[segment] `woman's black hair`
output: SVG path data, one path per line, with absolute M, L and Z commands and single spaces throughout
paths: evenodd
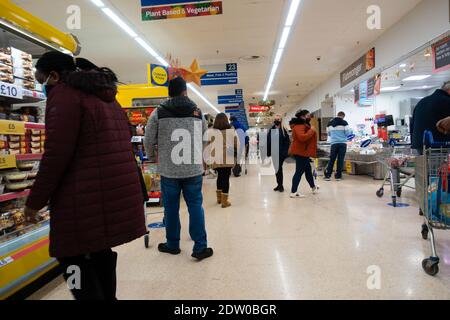
M 52 72 L 57 72 L 63 80 L 69 73 L 76 71 L 77 68 L 75 62 L 74 58 L 66 54 L 59 52 L 55 51 L 51 51 L 46 53 L 37 61 L 36 65 L 36 69 L 44 74 L 48 75 Z
M 38 61 L 36 65 L 36 69 L 45 74 L 48 75 L 53 71 L 58 73 L 62 81 L 74 87 L 87 93 L 95 93 L 99 91 L 111 89 L 115 90 L 118 82 L 118 79 L 116 75 L 111 69 L 97 66 L 88 60 L 83 58 L 74 58 L 66 54 L 56 51 L 52 51 L 44 54 Z
M 298 119 L 299 118 L 306 116 L 308 114 L 309 114 L 311 113 L 307 110 L 301 110 L 295 115 Z

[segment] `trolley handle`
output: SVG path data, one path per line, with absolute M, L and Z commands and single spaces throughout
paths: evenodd
M 425 147 L 437 148 L 444 147 L 448 147 L 450 146 L 450 142 L 440 142 L 434 141 L 433 135 L 431 131 L 425 131 L 424 134 L 424 138 L 423 143 Z

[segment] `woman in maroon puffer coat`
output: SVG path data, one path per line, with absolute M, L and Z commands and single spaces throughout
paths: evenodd
M 131 136 L 127 117 L 115 98 L 117 78 L 111 70 L 104 68 L 98 68 L 86 60 L 73 58 L 58 52 L 50 52 L 43 55 L 36 65 L 36 79 L 45 85 L 48 98 L 46 112 L 46 139 L 45 150 L 36 180 L 26 204 L 25 214 L 29 221 L 34 221 L 37 212 L 49 203 L 51 215 L 50 226 L 50 254 L 58 259 L 63 268 L 66 281 L 74 273 L 73 268 L 66 269 L 70 266 L 77 266 L 81 272 L 81 283 L 73 282 L 76 288 L 71 288 L 75 299 L 86 300 L 99 299 L 114 300 L 116 291 L 116 271 L 117 255 L 110 248 L 127 243 L 144 235 L 146 231 L 143 202 L 143 196 L 136 163 L 132 151 Z

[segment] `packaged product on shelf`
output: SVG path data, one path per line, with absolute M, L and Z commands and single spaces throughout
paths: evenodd
M 32 59 L 32 55 L 12 47 L 10 49 L 12 61 L 14 67 L 18 68 L 31 65 L 33 61 Z
M 17 164 L 17 168 L 22 171 L 32 171 L 35 166 L 35 162 L 33 161 L 19 161 Z M 28 177 L 29 178 L 31 178 L 29 174 Z
M 39 172 L 35 170 L 28 173 L 28 179 L 35 179 L 38 173 Z
M 34 154 L 40 154 L 41 152 L 41 148 L 31 148 L 31 153 Z
M 0 63 L 0 73 L 13 75 L 13 68 L 12 66 Z
M 28 188 L 29 184 L 28 185 L 28 181 L 24 181 L 20 182 L 11 182 L 6 184 L 6 189 L 10 191 L 11 192 L 19 192 L 24 190 Z
M 29 90 L 34 90 L 35 86 L 35 85 L 34 81 L 31 81 L 15 77 L 14 76 L 14 81 L 13 83 L 14 85 L 22 87 Z
M 8 52 L 5 52 L 6 49 L 0 49 L 0 63 L 5 64 L 11 66 L 12 66 L 12 58 L 9 52 L 9 55 Z
M 27 173 L 21 172 L 17 170 L 12 170 L 4 173 L 3 175 L 6 182 L 11 183 L 22 182 L 26 180 L 28 176 Z
M 20 149 L 9 149 L 8 151 L 10 155 L 16 155 L 20 154 Z
M 20 142 L 14 142 L 10 141 L 9 144 L 9 148 L 12 149 L 20 149 Z
M 2 82 L 11 83 L 9 84 L 14 84 L 14 78 L 12 74 L 5 73 L 1 73 L 0 71 L 0 81 Z
M 17 135 L 10 135 L 8 136 L 10 144 L 12 142 L 20 142 L 21 140 L 21 136 Z
M 31 138 L 31 141 L 34 142 L 41 142 L 41 137 L 40 135 L 36 136 L 34 134 Z
M 26 80 L 34 82 L 35 80 L 35 78 L 31 67 L 23 67 L 21 68 L 14 68 L 13 70 L 13 74 L 15 78 L 23 79 Z
M 31 147 L 34 148 L 40 148 L 41 146 L 41 142 L 31 142 Z

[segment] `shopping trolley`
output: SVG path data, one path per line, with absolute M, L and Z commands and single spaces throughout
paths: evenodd
M 431 132 L 427 131 L 424 136 L 424 151 L 423 156 L 417 157 L 416 166 L 416 191 L 421 212 L 423 213 L 425 222 L 422 226 L 422 236 L 425 241 L 430 237 L 431 249 L 432 253 L 431 257 L 422 261 L 422 266 L 426 273 L 432 276 L 436 275 L 439 271 L 439 264 L 440 260 L 437 254 L 434 231 L 435 229 L 446 230 L 450 230 L 450 215 L 449 178 L 449 169 L 450 143 L 446 142 L 435 142 Z
M 144 180 L 147 189 L 149 200 L 145 205 L 144 209 L 145 211 L 145 224 L 148 230 L 144 238 L 144 243 L 146 248 L 149 248 L 150 235 L 148 218 L 147 211 L 147 205 L 153 205 L 162 206 L 161 178 L 161 177 L 158 171 L 158 164 L 156 163 L 145 161 L 141 161 L 141 167 Z
M 380 189 L 375 193 L 380 199 L 384 194 L 384 187 L 389 184 L 391 191 L 392 205 L 397 208 L 397 198 L 401 198 L 403 188 L 408 188 L 413 189 L 415 188 L 406 184 L 415 176 L 415 166 L 414 168 L 415 157 L 409 144 L 393 144 L 388 148 L 386 148 L 376 155 L 376 159 L 386 168 L 386 173 Z

